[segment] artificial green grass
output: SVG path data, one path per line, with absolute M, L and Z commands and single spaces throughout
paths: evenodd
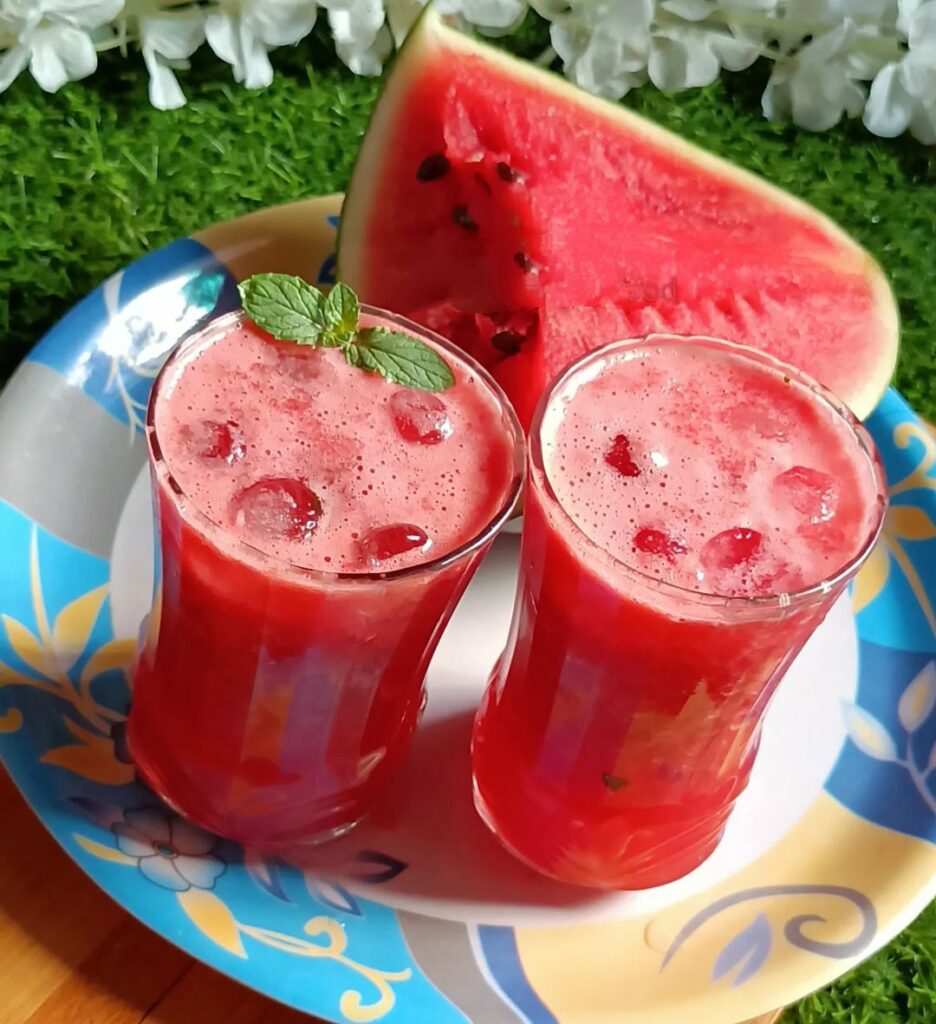
M 47 97 L 24 74 L 0 100 L 0 382 L 37 339 L 72 303 L 114 271 L 145 252 L 211 223 L 267 205 L 343 188 L 380 83 L 354 77 L 337 62 L 322 34 L 317 34 L 297 48 L 273 54 L 278 78 L 266 92 L 248 92 L 230 82 L 228 67 L 206 58 L 182 78 L 190 104 L 180 111 L 161 113 L 149 108 L 142 62 L 108 55 L 95 77 Z M 878 258 L 894 284 L 902 315 L 902 348 L 896 383 L 923 416 L 936 421 L 936 259 L 936 156 L 913 140 L 877 140 L 855 122 L 819 136 L 763 121 L 758 103 L 767 70 L 759 66 L 744 74 L 727 76 L 708 88 L 669 98 L 647 87 L 626 99 L 627 104 L 673 130 L 793 191 L 841 222 Z M 936 904 L 884 950 L 830 988 L 803 1001 L 787 1015 L 794 1024 L 909 1024 L 936 1021 Z M 543 26 L 533 23 L 512 46 L 531 56 L 544 46 Z

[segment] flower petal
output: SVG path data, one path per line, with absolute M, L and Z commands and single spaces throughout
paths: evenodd
M 205 39 L 205 27 L 203 15 L 198 10 L 188 11 L 156 13 L 139 18 L 139 30 L 142 47 L 152 49 L 167 59 L 185 59 L 191 56 Z
M 912 50 L 918 47 L 930 45 L 936 38 L 936 7 L 931 2 L 921 4 L 917 7 L 909 21 L 908 42 Z
M 154 852 L 153 841 L 137 830 L 119 821 L 113 826 L 112 830 L 117 840 L 117 845 L 121 852 L 129 856 L 138 858 L 151 856 Z
M 150 75 L 149 84 L 149 98 L 151 103 L 156 109 L 163 110 L 176 109 L 185 105 L 186 100 L 173 72 L 163 61 L 155 51 L 148 47 L 143 49 L 143 58 Z
M 267 46 L 260 38 L 252 33 L 246 25 L 242 23 L 241 36 L 244 73 L 243 78 L 243 85 L 249 89 L 256 89 L 268 87 L 272 83 L 274 75 L 272 65 L 269 59 Z
M 714 12 L 718 6 L 715 0 L 663 0 L 660 6 L 665 10 L 679 17 L 692 21 L 702 20 Z
M 925 0 L 898 0 L 898 5 L 897 30 L 906 38 L 911 33 L 914 16 Z
M 169 816 L 159 808 L 149 807 L 147 808 L 136 808 L 125 811 L 124 816 L 125 822 L 151 840 L 165 843 L 169 842 L 171 837 Z
M 936 144 L 936 95 L 917 106 L 912 117 L 910 127 L 911 133 L 917 140 L 925 145 L 931 145 Z
M 209 853 L 217 843 L 217 837 L 183 818 L 175 818 L 171 824 L 171 842 L 176 851 L 180 854 L 198 856 Z
M 386 17 L 380 0 L 349 0 L 351 2 L 332 6 L 327 5 L 329 26 L 337 44 L 362 52 L 371 48 Z
M 389 25 L 396 46 L 400 46 L 422 10 L 424 3 L 420 0 L 385 0 L 387 24 Z
M 712 52 L 722 67 L 730 71 L 738 71 L 746 69 L 757 59 L 761 52 L 760 46 L 751 41 L 736 37 L 726 32 L 711 32 L 708 36 L 709 45 Z
M 336 51 L 341 60 L 345 62 L 353 73 L 363 76 L 376 76 L 381 73 L 384 60 L 392 53 L 393 43 L 391 34 L 387 26 L 382 26 L 375 39 L 371 45 L 364 50 L 350 44 L 336 42 Z
M 217 879 L 226 869 L 225 863 L 219 859 L 210 855 L 198 857 L 194 856 L 180 855 L 174 859 L 173 865 L 182 878 L 196 888 L 206 890 L 211 889 Z
M 831 59 L 844 51 L 853 41 L 855 34 L 855 27 L 851 19 L 846 18 L 829 31 L 819 36 L 805 46 L 800 53 L 800 61 L 805 65 L 810 65 L 815 68 L 824 68 Z
M 142 874 L 150 881 L 163 888 L 178 892 L 187 891 L 190 887 L 190 883 L 179 874 L 172 859 L 158 855 L 154 855 L 140 860 L 139 867 Z
M 7 89 L 29 62 L 30 54 L 26 46 L 16 45 L 5 51 L 0 59 L 0 92 Z
M 914 105 L 901 80 L 898 63 L 894 62 L 885 66 L 874 79 L 864 113 L 863 122 L 868 129 L 876 135 L 889 138 L 899 136 L 909 127 Z
M 310 33 L 316 22 L 318 6 L 315 0 L 254 0 L 245 7 L 244 20 L 248 23 L 250 30 L 264 43 L 271 47 L 295 44 Z
M 709 84 L 717 78 L 719 71 L 719 62 L 703 38 L 682 32 L 677 35 L 658 35 L 654 40 L 648 66 L 649 79 L 665 93 Z
M 97 65 L 97 55 L 90 37 L 84 31 L 65 25 L 52 25 L 35 30 L 31 37 L 30 44 L 31 50 L 30 71 L 36 81 L 44 91 L 54 92 L 68 81 L 83 78 L 93 73 Z
M 908 93 L 912 96 L 924 102 L 936 96 L 936 48 L 932 52 L 921 50 L 915 50 L 906 55 L 899 65 L 899 75 L 901 82 Z
M 215 54 L 223 61 L 234 66 L 235 79 L 241 80 L 243 76 L 241 56 L 239 50 L 235 20 L 232 15 L 224 11 L 215 11 L 206 18 L 205 25 L 205 33 L 208 44 Z
M 93 29 L 103 25 L 117 17 L 124 6 L 124 0 L 53 0 L 45 0 L 40 6 L 44 14 L 55 14 L 56 20 L 66 22 L 78 28 Z
M 515 25 L 525 14 L 528 8 L 525 0 L 463 0 L 462 7 L 462 13 L 469 22 L 482 28 L 505 29 Z

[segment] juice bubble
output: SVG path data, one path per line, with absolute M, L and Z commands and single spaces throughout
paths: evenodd
M 634 536 L 634 547 L 638 550 L 646 553 L 660 555 L 672 561 L 677 555 L 685 554 L 688 550 L 684 543 L 677 539 L 671 537 L 662 531 L 650 528 L 645 528 L 638 531 Z
M 246 455 L 247 446 L 239 425 L 235 420 L 231 419 L 224 422 L 205 420 L 191 429 L 191 443 L 200 457 L 208 459 L 220 459 L 231 465 Z
M 395 392 L 390 400 L 390 408 L 397 431 L 408 442 L 426 445 L 436 445 L 451 436 L 453 428 L 445 403 L 436 396 L 430 393 L 407 389 Z
M 702 548 L 701 559 L 703 566 L 707 569 L 732 569 L 746 564 L 756 558 L 763 548 L 763 536 L 757 531 L 743 527 L 735 527 L 724 531 L 710 538 Z
M 625 434 L 618 434 L 613 440 L 612 446 L 605 454 L 604 461 L 622 476 L 632 478 L 640 475 L 640 469 L 632 457 L 630 440 Z
M 815 524 L 831 520 L 834 516 L 838 505 L 839 493 L 837 482 L 831 474 L 803 466 L 795 466 L 774 478 L 773 487 L 779 498 L 787 503 Z
M 318 496 L 301 481 L 287 478 L 265 477 L 236 493 L 231 502 L 231 511 L 236 525 L 257 534 L 300 540 L 308 540 L 315 530 L 322 512 L 322 504 Z
M 373 529 L 362 538 L 360 546 L 364 556 L 373 565 L 377 565 L 392 558 L 414 550 L 426 551 L 431 545 L 431 540 L 426 532 L 417 525 L 405 523 L 397 523 Z

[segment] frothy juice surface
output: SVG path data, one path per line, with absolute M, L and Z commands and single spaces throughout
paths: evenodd
M 671 344 L 612 354 L 555 396 L 543 426 L 544 470 L 559 502 L 583 533 L 612 557 L 656 579 L 702 593 L 753 597 L 795 592 L 827 580 L 859 552 L 879 511 L 874 476 L 848 422 L 817 399 L 810 389 L 781 371 L 700 346 Z
M 480 369 L 434 336 L 421 335 L 450 365 L 456 384 L 438 395 L 407 389 L 348 365 L 340 352 L 274 341 L 237 316 L 223 318 L 178 348 L 156 382 L 147 424 L 159 544 L 159 579 L 134 672 L 134 698 L 127 732 L 136 765 L 153 789 L 183 814 L 214 833 L 273 850 L 341 834 L 359 820 L 393 778 L 424 703 L 423 679 L 431 657 L 458 597 L 517 498 L 522 477 L 520 428 L 501 394 Z M 384 322 L 362 315 L 362 328 Z M 419 330 L 392 322 L 392 330 Z
M 503 434 L 501 410 L 489 388 L 465 365 L 452 364 L 457 384 L 440 395 L 403 388 L 348 365 L 340 351 L 273 341 L 246 321 L 221 337 L 194 348 L 176 366 L 155 407 L 155 427 L 167 466 L 189 502 L 232 535 L 288 564 L 330 572 L 388 571 L 424 562 L 454 550 L 478 534 L 505 499 L 513 471 L 513 453 Z M 381 326 L 379 320 L 369 319 L 361 326 Z
M 658 338 L 609 346 L 582 359 L 555 386 L 532 431 L 519 590 L 510 639 L 479 710 L 472 743 L 476 802 L 482 816 L 506 846 L 537 869 L 564 881 L 601 887 L 640 888 L 667 883 L 695 868 L 713 851 L 754 763 L 763 712 L 791 662 L 850 580 L 881 524 L 884 484 L 866 433 L 800 375 L 724 342 Z

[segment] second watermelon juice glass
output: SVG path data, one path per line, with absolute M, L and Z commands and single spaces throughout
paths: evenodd
M 754 764 L 764 712 L 791 662 L 868 556 L 882 524 L 886 493 L 882 468 L 868 433 L 832 394 L 798 371 L 758 352 L 716 339 L 655 336 L 601 348 L 573 364 L 542 398 L 531 428 L 519 582 L 510 636 L 476 718 L 473 741 L 475 803 L 483 819 L 506 847 L 530 866 L 560 881 L 598 887 L 636 889 L 660 885 L 689 873 L 713 852 Z

